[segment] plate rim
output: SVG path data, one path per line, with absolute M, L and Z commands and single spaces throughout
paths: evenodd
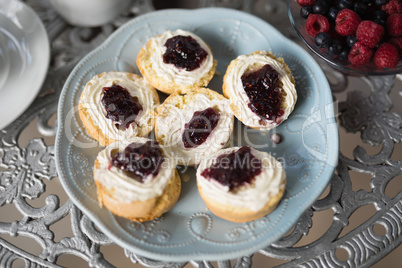
M 68 90 L 67 86 L 71 81 L 72 77 L 85 62 L 104 49 L 111 43 L 113 38 L 128 27 L 158 13 L 161 14 L 182 12 L 187 13 L 196 13 L 205 10 L 215 10 L 218 12 L 227 12 L 239 15 L 243 18 L 249 18 L 255 21 L 262 23 L 273 30 L 288 43 L 297 47 L 308 58 L 315 68 L 321 71 L 320 76 L 325 79 L 325 86 L 328 90 L 326 97 L 331 104 L 333 101 L 329 84 L 321 68 L 311 55 L 297 44 L 282 34 L 274 27 L 267 22 L 256 16 L 242 11 L 227 8 L 217 7 L 205 7 L 207 8 L 189 9 L 172 9 L 152 11 L 134 18 L 128 21 L 114 32 L 101 44 L 89 53 L 74 67 L 64 85 L 59 99 L 58 112 L 58 125 L 55 144 L 55 150 L 56 168 L 62 185 L 68 195 L 72 200 L 74 204 L 78 207 L 96 223 L 100 230 L 106 234 L 110 239 L 126 249 L 136 251 L 132 253 L 145 257 L 163 261 L 177 261 L 204 260 L 224 260 L 239 257 L 238 254 L 244 255 L 253 253 L 269 245 L 258 245 L 251 248 L 235 250 L 229 253 L 203 254 L 195 251 L 190 257 L 188 253 L 171 255 L 171 253 L 150 252 L 127 242 L 116 236 L 100 220 L 95 211 L 90 211 L 79 199 L 71 189 L 67 182 L 61 175 L 65 175 L 64 169 L 59 161 L 62 134 L 64 127 L 63 122 L 64 118 L 62 118 L 64 104 L 63 100 Z M 293 227 L 302 214 L 319 196 L 323 192 L 330 181 L 336 166 L 335 162 L 330 170 L 327 167 L 325 170 L 328 175 L 328 181 L 316 191 L 320 192 L 317 196 L 308 200 L 304 200 L 303 211 L 297 216 L 292 216 L 291 224 L 281 227 L 286 230 L 279 234 L 273 235 L 275 241 L 284 235 L 289 229 Z M 336 162 L 339 156 L 339 132 L 336 123 L 333 127 L 336 134 L 332 139 L 332 146 L 336 152 L 334 156 Z M 335 117 L 333 106 L 327 108 L 330 113 Z

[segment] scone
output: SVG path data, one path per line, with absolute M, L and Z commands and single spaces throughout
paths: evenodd
M 123 72 L 104 72 L 93 77 L 84 87 L 79 100 L 79 114 L 81 119 L 88 134 L 98 141 L 102 145 L 106 146 L 114 141 L 128 139 L 137 136 L 143 137 L 147 135 L 153 130 L 156 107 L 160 104 L 159 97 L 155 89 L 143 78 L 131 73 Z
M 266 215 L 274 210 L 284 194 L 286 182 L 286 176 L 285 171 L 280 163 L 268 153 L 256 150 L 247 146 L 224 149 L 210 156 L 210 158 L 202 160 L 196 171 L 197 184 L 200 195 L 206 204 L 209 210 L 217 216 L 232 222 L 245 222 L 258 219 Z
M 94 169 L 94 179 L 96 183 L 99 202 L 116 215 L 136 221 L 146 221 L 154 219 L 171 209 L 177 201 L 179 197 L 181 189 L 181 181 L 177 171 L 175 161 L 167 157 L 164 153 L 163 148 L 155 141 L 141 137 L 135 137 L 129 140 L 115 142 L 107 147 L 99 153 L 96 159 Z
M 217 62 L 214 58 L 211 50 L 207 44 L 199 37 L 191 32 L 178 29 L 174 31 L 167 31 L 159 35 L 148 40 L 139 53 L 137 57 L 137 65 L 141 73 L 149 82 L 153 86 L 157 89 L 165 93 L 170 94 L 176 91 L 183 93 L 190 91 L 194 88 L 207 86 L 215 73 Z
M 249 55 L 241 55 L 231 62 L 226 71 L 223 81 L 223 92 L 225 96 L 231 100 L 231 108 L 236 116 L 242 123 L 251 128 L 262 130 L 269 130 L 275 127 L 288 118 L 288 117 L 293 110 L 297 100 L 297 95 L 294 78 L 290 70 L 282 58 L 278 58 L 266 51 L 257 51 Z
M 165 147 L 168 154 L 175 158 L 178 164 L 191 166 L 199 163 L 202 159 L 219 150 L 227 145 L 232 133 L 234 121 L 234 117 L 229 107 L 229 100 L 222 95 L 216 92 L 206 88 L 199 88 L 184 94 L 180 94 L 177 92 L 169 96 L 158 108 L 158 112 L 155 124 L 155 137 L 159 143 Z

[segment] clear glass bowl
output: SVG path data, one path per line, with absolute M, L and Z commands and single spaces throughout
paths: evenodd
M 348 61 L 340 59 L 335 56 L 328 54 L 326 49 L 323 49 L 316 46 L 314 42 L 314 38 L 307 34 L 305 27 L 305 19 L 300 16 L 300 11 L 301 7 L 297 2 L 297 0 L 288 0 L 288 13 L 291 23 L 295 30 L 298 35 L 301 39 L 307 46 L 311 50 L 317 55 L 328 63 L 340 72 L 352 75 L 388 75 L 402 73 L 402 60 L 400 60 L 398 64 L 395 68 L 379 69 L 375 67 L 374 62 L 364 66 L 358 66 L 350 64 Z

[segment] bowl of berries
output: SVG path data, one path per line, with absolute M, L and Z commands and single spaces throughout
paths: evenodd
M 336 69 L 344 73 L 355 75 L 386 75 L 402 73 L 402 0 L 288 0 L 288 10 L 290 21 L 301 40 L 316 54 Z

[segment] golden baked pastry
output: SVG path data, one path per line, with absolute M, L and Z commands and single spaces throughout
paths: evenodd
M 169 96 L 157 109 L 158 112 L 155 124 L 155 137 L 158 142 L 166 148 L 166 152 L 172 157 L 174 157 L 179 164 L 192 166 L 198 164 L 202 159 L 219 150 L 227 145 L 232 133 L 234 121 L 234 117 L 229 107 L 229 100 L 222 95 L 212 90 L 205 88 L 198 88 L 185 94 L 180 94 L 176 92 Z
M 178 173 L 176 169 L 176 164 L 174 160 L 166 156 L 161 146 L 155 141 L 145 138 L 139 137 L 135 137 L 129 140 L 119 141 L 111 144 L 99 153 L 96 159 L 94 167 L 94 179 L 97 186 L 97 191 L 99 202 L 116 215 L 127 218 L 134 221 L 146 221 L 154 219 L 171 209 L 177 201 L 179 197 L 181 189 L 181 181 Z
M 249 55 L 240 55 L 229 64 L 223 79 L 223 92 L 225 96 L 231 100 L 230 106 L 234 114 L 242 123 L 251 128 L 262 130 L 269 130 L 275 127 L 288 118 L 288 117 L 293 110 L 297 100 L 297 95 L 294 78 L 289 68 L 282 58 L 278 58 L 266 51 L 257 51 Z
M 128 139 L 137 136 L 146 136 L 151 132 L 154 126 L 154 120 L 156 107 L 160 104 L 159 97 L 155 89 L 144 79 L 135 74 L 124 72 L 104 72 L 93 77 L 84 87 L 79 100 L 79 114 L 85 128 L 89 135 L 95 139 L 102 145 L 106 146 L 114 141 Z
M 191 32 L 178 29 L 174 31 L 167 31 L 150 39 L 142 48 L 138 54 L 136 62 L 138 67 L 144 78 L 148 80 L 150 84 L 159 90 L 165 93 L 170 94 L 176 91 L 183 93 L 187 92 L 195 88 L 207 86 L 215 73 L 217 62 L 214 58 L 211 50 L 207 44 L 198 36 Z
M 208 209 L 218 217 L 234 222 L 245 222 L 258 219 L 266 215 L 271 212 L 276 208 L 284 193 L 286 182 L 286 176 L 285 171 L 282 166 L 276 159 L 266 152 L 259 151 L 247 146 L 222 149 L 210 156 L 210 158 L 203 159 L 197 169 L 196 175 L 198 188 L 200 194 Z

